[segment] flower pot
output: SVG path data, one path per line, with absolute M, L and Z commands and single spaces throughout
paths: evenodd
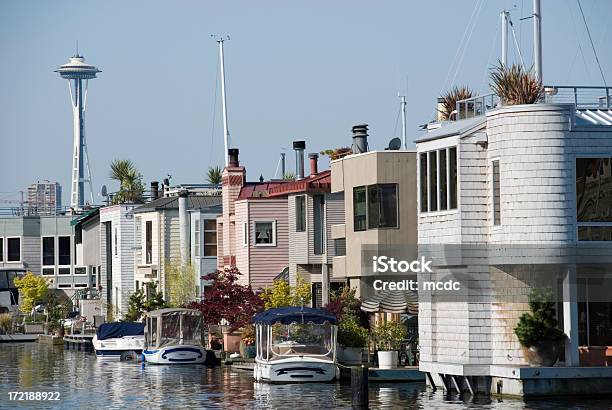
M 378 357 L 378 367 L 381 369 L 391 369 L 397 367 L 398 361 L 398 351 L 380 351 L 377 353 Z
M 559 342 L 545 341 L 529 347 L 522 346 L 522 351 L 526 360 L 531 367 L 549 367 L 554 365 L 558 359 L 559 355 Z
M 338 359 L 341 363 L 349 365 L 356 365 L 362 363 L 362 348 L 358 347 L 339 347 L 338 353 L 339 358 Z

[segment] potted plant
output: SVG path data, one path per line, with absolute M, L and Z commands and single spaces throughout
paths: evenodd
M 0 334 L 10 334 L 12 331 L 12 321 L 13 323 L 12 317 L 10 313 L 1 313 L 0 316 Z
M 243 358 L 248 359 L 254 358 L 256 356 L 255 335 L 255 330 L 253 325 L 248 325 L 244 327 L 241 337 L 240 353 Z
M 523 353 L 528 363 L 532 366 L 552 366 L 558 360 L 560 342 L 565 336 L 563 332 L 559 329 L 555 311 L 555 305 L 550 292 L 535 289 L 529 296 L 529 305 L 531 312 L 522 314 L 514 331 L 522 347 Z
M 379 368 L 384 369 L 390 369 L 396 367 L 398 363 L 398 350 L 400 349 L 402 341 L 406 339 L 407 335 L 407 330 L 405 326 L 399 322 L 389 321 L 391 322 L 381 323 L 376 326 L 374 330 L 374 337 L 378 350 L 378 356 Z
M 360 364 L 362 361 L 362 349 L 366 346 L 368 335 L 368 330 L 360 325 L 357 316 L 350 314 L 344 314 L 338 325 L 337 341 L 339 346 L 339 359 L 342 363 L 351 365 L 356 364 Z

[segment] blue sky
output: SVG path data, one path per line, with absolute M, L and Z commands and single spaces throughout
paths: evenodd
M 436 98 L 448 86 L 466 84 L 478 91 L 487 91 L 489 70 L 500 54 L 499 11 L 510 9 L 526 64 L 532 65 L 532 22 L 518 20 L 531 14 L 532 0 L 416 1 L 150 1 L 3 1 L 0 5 L 0 140 L 0 200 L 19 198 L 18 192 L 37 179 L 58 180 L 64 186 L 64 203 L 68 201 L 72 139 L 72 124 L 67 85 L 53 70 L 73 55 L 77 39 L 81 55 L 104 71 L 90 83 L 86 128 L 95 192 L 105 183 L 112 192 L 117 186 L 108 180 L 108 164 L 115 158 L 131 158 L 143 173 L 145 181 L 160 180 L 171 173 L 174 183 L 203 182 L 208 165 L 223 164 L 222 122 L 218 78 L 217 45 L 208 35 L 221 32 L 232 36 L 226 47 L 229 120 L 233 146 L 238 146 L 250 180 L 273 177 L 282 150 L 286 149 L 289 169 L 293 169 L 292 139 L 307 139 L 307 153 L 350 144 L 350 126 L 364 122 L 370 124 L 370 146 L 375 149 L 383 149 L 391 138 L 400 134 L 398 92 L 408 92 L 408 133 L 410 141 L 420 133 L 417 127 L 433 118 Z M 542 0 L 545 83 L 602 85 L 576 0 Z M 604 73 L 611 73 L 612 0 L 581 0 Z M 472 15 L 474 23 L 464 52 L 457 52 Z M 515 48 L 510 46 L 510 59 L 515 59 Z

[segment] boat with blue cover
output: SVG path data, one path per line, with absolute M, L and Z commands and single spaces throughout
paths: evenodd
M 202 344 L 202 314 L 198 310 L 179 308 L 168 308 L 148 312 L 145 319 L 145 347 L 143 351 L 143 358 L 147 363 L 160 364 L 201 364 L 206 362 L 206 350 Z
M 93 337 L 92 342 L 97 358 L 101 359 L 138 360 L 141 354 L 145 343 L 144 328 L 144 323 L 128 322 L 112 322 L 102 324 L 97 330 L 96 335 Z
M 254 377 L 257 381 L 278 382 L 326 382 L 338 378 L 339 372 L 336 361 L 336 348 L 337 320 L 335 316 L 323 310 L 304 307 L 284 307 L 264 311 L 254 316 L 253 320 L 256 330 L 256 355 L 254 371 Z

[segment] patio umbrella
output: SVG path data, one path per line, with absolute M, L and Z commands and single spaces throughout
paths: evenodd
M 411 291 L 398 291 L 384 290 L 375 293 L 375 294 L 361 303 L 361 310 L 368 312 L 405 313 L 414 315 L 418 315 L 418 297 L 416 293 Z

